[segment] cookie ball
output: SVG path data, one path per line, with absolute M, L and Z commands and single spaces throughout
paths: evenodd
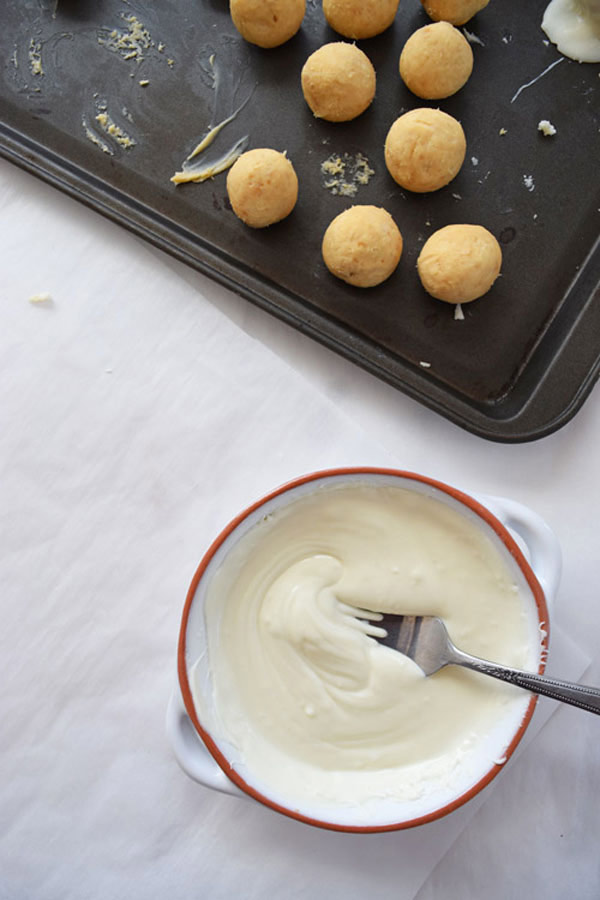
M 384 209 L 369 205 L 357 205 L 346 210 L 333 219 L 325 233 L 322 244 L 322 253 L 325 264 L 331 273 L 349 284 L 359 287 L 372 287 L 379 284 L 388 278 L 396 268 L 402 254 L 403 242 L 401 234 L 391 215 Z
M 281 45 L 297 33 L 302 23 L 305 12 L 305 0 L 230 0 L 230 12 L 234 25 L 246 41 L 264 48 L 271 48 Z
M 408 112 L 399 117 L 390 128 L 385 143 L 385 160 L 388 170 L 396 182 L 405 189 L 420 193 L 434 191 L 446 185 L 456 176 L 464 161 L 466 150 L 466 139 L 461 125 L 456 119 L 438 109 L 420 108 Z
M 494 236 L 484 227 L 477 225 L 454 224 L 444 227 L 433 233 L 423 246 L 417 262 L 418 273 L 424 288 L 434 298 L 453 304 L 470 302 L 482 296 L 490 289 L 500 272 L 502 257 L 500 245 Z
M 342 42 L 334 42 L 322 46 L 309 57 L 303 67 L 301 74 L 301 83 L 305 100 L 316 117 L 335 122 L 348 121 L 354 119 L 367 109 L 374 97 L 376 84 L 375 70 L 365 53 L 353 44 Z
M 446 21 L 456 26 L 465 24 L 478 12 L 487 6 L 489 0 L 421 0 L 422 5 L 431 19 L 435 21 Z
M 473 54 L 470 44 L 459 30 L 445 20 L 420 28 L 411 35 L 405 44 L 400 56 L 399 67 L 401 78 L 412 93 L 423 99 L 440 99 L 448 97 L 457 92 L 469 79 L 473 66 Z
M 344 36 L 355 40 L 369 38 L 379 34 L 385 30 L 393 23 L 399 4 L 399 0 L 323 0 L 323 11 L 326 19 L 331 28 Z
M 229 199 L 234 212 L 244 223 L 254 228 L 266 227 L 285 218 L 293 209 L 296 203 L 298 194 L 298 180 L 292 164 L 285 154 L 272 149 L 254 149 L 242 154 L 229 171 L 227 178 L 227 190 Z

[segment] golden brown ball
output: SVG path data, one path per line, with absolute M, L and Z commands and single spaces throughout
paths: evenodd
M 331 28 L 344 36 L 355 40 L 369 38 L 379 34 L 385 30 L 393 23 L 399 4 L 399 0 L 323 0 L 323 11 L 326 19 Z
M 400 56 L 399 67 L 401 78 L 412 93 L 423 99 L 441 99 L 453 95 L 468 81 L 473 68 L 473 53 L 470 45 L 462 33 L 448 22 L 442 21 L 420 28 L 411 35 L 405 44 Z
M 374 97 L 376 85 L 376 76 L 374 68 L 365 53 L 354 44 L 343 42 L 335 42 L 324 45 L 310 55 L 303 67 L 301 74 L 302 90 L 307 103 L 316 117 L 335 122 L 348 121 L 355 118 L 367 109 Z
M 461 125 L 456 119 L 438 109 L 420 108 L 405 113 L 394 122 L 388 133 L 385 144 L 385 160 L 388 170 L 397 183 L 408 190 L 420 193 L 434 191 L 446 185 L 456 176 L 464 161 L 466 150 L 466 139 Z
M 322 251 L 324 262 L 331 273 L 349 284 L 359 287 L 373 287 L 387 279 L 397 267 L 402 253 L 403 243 L 401 234 L 391 215 L 384 209 L 369 205 L 357 205 L 346 210 L 333 219 L 325 233 L 322 244 Z
M 234 212 L 245 224 L 255 228 L 266 227 L 285 218 L 293 209 L 296 203 L 298 194 L 298 181 L 293 165 L 284 153 L 268 148 L 249 150 L 240 156 L 229 171 L 227 178 L 227 190 L 230 202 Z
M 297 33 L 302 23 L 305 13 L 305 0 L 230 0 L 230 13 L 235 26 L 246 41 L 264 48 L 271 48 L 281 45 Z
M 456 26 L 465 24 L 477 13 L 488 5 L 489 0 L 420 0 L 429 17 L 436 22 L 442 20 L 447 21 Z
M 457 224 L 444 227 L 433 233 L 424 245 L 418 259 L 417 268 L 423 287 L 434 298 L 453 304 L 471 302 L 487 293 L 500 273 L 502 258 L 501 248 L 495 237 L 485 228 L 479 225 Z

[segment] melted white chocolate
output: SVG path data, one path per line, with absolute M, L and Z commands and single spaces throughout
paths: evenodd
M 241 759 L 240 767 L 277 792 L 288 803 L 371 803 L 379 796 L 409 802 L 427 794 L 431 783 L 451 793 L 458 773 L 481 765 L 481 748 L 500 723 L 505 723 L 505 737 L 496 735 L 482 769 L 501 757 L 529 702 L 529 695 L 510 686 L 453 666 L 427 678 L 411 660 L 369 638 L 345 608 L 441 615 L 458 647 L 479 656 L 522 668 L 536 669 L 540 659 L 540 637 L 532 601 L 491 540 L 474 521 L 435 498 L 401 488 L 359 483 L 316 491 L 273 513 L 250 530 L 228 556 L 206 591 L 205 612 L 211 697 L 206 698 L 206 660 L 192 675 L 194 700 L 205 725 L 216 739 L 224 738 Z
M 580 62 L 600 62 L 600 0 L 552 0 L 545 12 L 542 22 L 542 28 L 561 53 Z

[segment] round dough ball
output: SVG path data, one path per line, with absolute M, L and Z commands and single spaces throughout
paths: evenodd
M 264 48 L 271 48 L 281 45 L 295 35 L 301 26 L 305 12 L 305 0 L 230 0 L 230 12 L 234 25 L 246 41 Z
M 488 5 L 489 0 L 421 0 L 422 5 L 429 16 L 432 20 L 437 21 L 444 20 L 456 26 L 465 24 L 478 12 Z
M 292 164 L 285 154 L 272 149 L 255 149 L 243 153 L 236 161 L 229 171 L 227 178 L 227 189 L 230 202 L 234 212 L 245 224 L 255 228 L 266 227 L 285 218 L 293 209 L 296 203 L 298 194 L 298 180 Z
M 326 19 L 331 28 L 344 36 L 355 40 L 369 38 L 379 34 L 389 27 L 393 23 L 399 4 L 399 0 L 323 0 L 323 11 Z
M 473 53 L 469 43 L 462 33 L 448 22 L 441 21 L 423 27 L 414 32 L 405 44 L 400 56 L 399 67 L 401 78 L 412 93 L 423 99 L 441 99 L 453 95 L 466 83 L 471 74 L 473 66 Z
M 437 190 L 449 183 L 461 168 L 466 152 L 466 139 L 461 125 L 456 119 L 438 109 L 420 108 L 405 113 L 394 122 L 388 133 L 385 144 L 385 160 L 388 170 L 396 182 L 409 191 L 421 193 Z
M 379 284 L 388 278 L 396 268 L 402 254 L 403 242 L 401 234 L 391 215 L 384 209 L 369 205 L 357 205 L 346 210 L 333 219 L 325 233 L 322 244 L 322 251 L 324 262 L 331 273 L 349 284 L 359 287 L 371 287 Z
M 423 246 L 417 262 L 418 273 L 424 288 L 434 298 L 455 304 L 473 301 L 486 293 L 499 275 L 502 261 L 501 247 L 495 237 L 484 227 L 477 225 L 454 224 L 444 227 L 433 233 Z
M 301 83 L 305 100 L 316 117 L 335 122 L 348 121 L 354 119 L 368 108 L 372 101 L 375 93 L 376 79 L 375 71 L 366 54 L 353 44 L 342 42 L 335 42 L 324 45 L 310 55 L 303 67 L 301 74 Z

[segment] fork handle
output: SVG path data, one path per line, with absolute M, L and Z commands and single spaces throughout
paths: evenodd
M 596 714 L 600 715 L 600 689 L 558 680 L 553 678 L 536 674 L 525 672 L 485 661 L 456 650 L 449 662 L 463 666 L 518 686 L 525 689 L 577 707 Z

